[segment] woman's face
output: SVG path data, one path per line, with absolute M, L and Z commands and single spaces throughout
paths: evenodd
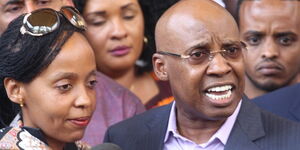
M 31 82 L 22 85 L 24 101 L 25 104 L 22 108 L 24 123 L 25 126 L 36 128 L 40 128 L 44 133 L 48 142 L 54 141 L 57 142 L 73 142 L 82 138 L 86 127 L 88 124 L 95 109 L 95 104 L 96 100 L 94 87 L 96 82 L 95 73 L 96 68 L 93 50 L 92 49 L 83 35 L 75 32 L 67 41 L 59 53 L 49 66 Z
M 135 62 L 139 57 L 141 53 L 143 44 L 144 30 L 144 24 L 142 12 L 137 0 L 88 0 L 86 5 L 84 9 L 84 16 L 86 20 L 88 25 L 88 29 L 86 33 L 89 40 L 95 52 L 97 65 L 97 69 L 109 75 L 117 71 L 125 71 L 134 66 Z

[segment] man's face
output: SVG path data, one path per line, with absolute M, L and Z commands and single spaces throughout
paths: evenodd
M 168 46 L 158 47 L 160 51 L 170 52 L 178 54 L 191 55 L 191 57 L 186 59 L 167 55 L 163 55 L 167 74 L 176 101 L 177 109 L 182 109 L 192 117 L 205 119 L 206 120 L 214 120 L 225 119 L 233 113 L 241 98 L 244 88 L 244 78 L 243 61 L 241 49 L 236 57 L 230 58 L 220 53 L 214 53 L 209 59 L 208 55 L 197 53 L 203 51 L 216 52 L 224 49 L 229 50 L 231 49 L 233 54 L 240 46 L 239 35 L 237 27 L 232 18 L 229 21 L 228 14 L 223 18 L 219 16 L 217 19 L 209 19 L 209 17 L 199 17 L 199 12 L 198 16 L 194 16 L 178 14 L 172 18 L 181 18 L 180 21 L 174 19 L 174 22 L 170 21 L 170 28 L 169 36 L 167 36 L 168 42 Z M 222 29 L 218 26 L 222 23 Z
M 24 13 L 27 13 L 40 8 L 51 8 L 57 10 L 58 10 L 64 5 L 70 5 L 71 0 L 0 0 L 0 35 L 2 34 L 10 22 L 17 17 Z
M 248 78 L 254 86 L 264 91 L 272 91 L 287 85 L 294 83 L 300 67 L 300 58 L 299 60 L 300 50 L 300 1 L 268 1 L 246 1 L 241 5 L 240 12 L 240 37 L 247 45 L 248 50 L 244 52 L 246 72 Z

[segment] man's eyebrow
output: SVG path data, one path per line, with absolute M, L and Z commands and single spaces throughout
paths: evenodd
M 264 33 L 257 31 L 251 30 L 249 31 L 248 31 L 244 34 L 247 35 L 254 35 L 263 36 L 264 34 Z
M 224 45 L 238 44 L 240 44 L 240 41 L 228 39 L 227 40 L 223 40 L 222 43 Z
M 279 37 L 291 35 L 289 36 L 296 36 L 297 38 L 297 34 L 296 34 L 293 32 L 288 31 L 286 32 L 279 32 L 274 34 L 274 37 Z
M 187 49 L 186 48 L 185 53 L 188 53 L 196 49 L 209 48 L 209 42 L 207 41 L 202 41 L 198 42 Z

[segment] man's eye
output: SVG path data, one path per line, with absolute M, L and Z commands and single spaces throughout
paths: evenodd
M 239 55 L 241 52 L 241 48 L 237 47 L 233 47 L 235 46 L 231 47 L 224 48 L 225 50 L 226 55 L 230 57 L 234 58 L 238 56 L 239 56 Z
M 259 37 L 255 36 L 250 36 L 252 37 L 248 37 L 246 41 L 249 45 L 251 45 L 255 46 L 260 44 L 260 40 L 261 40 Z
M 197 52 L 192 52 L 190 55 L 192 59 L 200 59 L 206 56 L 208 53 L 204 51 L 195 51 Z
M 279 44 L 284 46 L 288 46 L 292 44 L 294 40 L 293 38 L 289 37 L 280 37 L 278 40 Z

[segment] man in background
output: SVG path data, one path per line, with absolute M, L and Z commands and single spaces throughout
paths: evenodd
M 239 19 L 238 21 L 240 29 L 240 39 L 245 42 L 247 46 L 247 50 L 244 52 L 246 75 L 246 82 L 245 93 L 251 99 L 284 87 L 297 83 L 297 75 L 299 74 L 300 66 L 300 2 L 296 0 L 240 0 L 238 4 L 239 12 Z

